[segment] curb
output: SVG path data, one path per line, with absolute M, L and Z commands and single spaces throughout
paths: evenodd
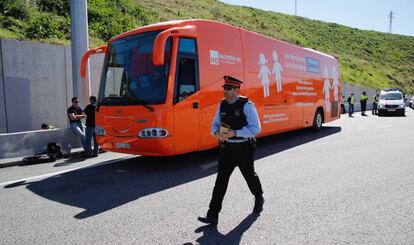
M 20 158 L 1 159 L 0 160 L 0 169 L 3 168 L 17 166 L 23 166 L 36 165 L 34 164 L 25 164 L 23 161 L 24 156 Z M 78 157 L 82 154 L 83 150 L 78 150 L 80 151 L 75 151 L 71 153 L 69 157 L 64 157 L 56 160 L 55 162 L 59 160 L 65 159 L 69 159 L 74 157 Z M 41 164 L 43 163 L 39 163 L 37 164 Z M 27 157 L 26 155 L 25 157 Z
M 23 161 L 21 160 L 17 160 L 19 161 L 14 161 L 2 163 L 0 163 L 0 169 L 3 168 L 15 166 L 18 166 L 23 165 Z

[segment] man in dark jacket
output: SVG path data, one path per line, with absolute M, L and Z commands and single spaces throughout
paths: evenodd
M 97 100 L 95 96 L 90 96 L 89 100 L 90 104 L 86 106 L 85 110 L 84 111 L 86 115 L 86 144 L 85 142 L 87 154 L 92 157 L 97 157 L 98 155 L 99 150 L 99 146 L 96 140 L 95 127 L 95 112 L 96 104 Z M 91 141 L 93 137 L 94 145 L 93 151 L 92 153 L 91 146 Z

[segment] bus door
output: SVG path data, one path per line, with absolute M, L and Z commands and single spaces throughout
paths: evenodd
M 180 38 L 177 57 L 175 79 L 175 83 L 173 100 L 174 120 L 174 132 L 175 148 L 176 152 L 194 151 L 199 148 L 200 128 L 200 116 L 199 95 L 197 92 L 200 86 L 199 83 L 198 60 L 196 40 L 189 38 Z

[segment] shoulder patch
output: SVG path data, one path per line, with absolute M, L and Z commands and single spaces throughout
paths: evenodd
M 239 96 L 239 100 L 242 102 L 244 102 L 244 103 L 249 101 L 247 97 L 243 96 Z

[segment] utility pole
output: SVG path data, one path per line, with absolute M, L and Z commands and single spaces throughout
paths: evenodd
M 295 0 L 295 16 L 297 16 L 297 0 Z
M 392 19 L 395 18 L 394 15 L 393 11 L 390 11 L 390 13 L 388 17 L 390 19 L 389 26 L 389 33 L 392 33 Z
M 83 55 L 89 50 L 88 33 L 87 3 L 86 0 L 71 0 L 70 4 L 71 20 L 71 38 L 72 68 L 73 96 L 76 96 L 83 104 L 87 104 L 90 91 L 90 81 L 89 66 L 89 62 L 87 63 L 86 76 L 84 82 L 80 76 L 80 66 Z

